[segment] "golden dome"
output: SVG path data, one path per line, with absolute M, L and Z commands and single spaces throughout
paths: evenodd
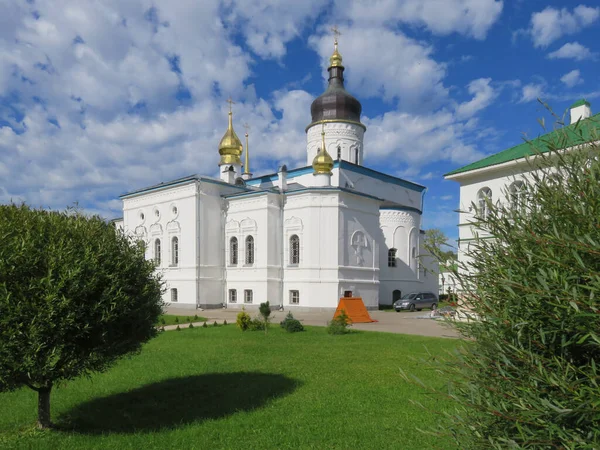
M 219 165 L 232 164 L 237 164 L 241 165 L 241 156 L 243 149 L 242 143 L 234 131 L 232 123 L 232 113 L 230 110 L 229 115 L 229 121 L 228 128 L 219 144 L 219 153 L 221 156 Z
M 313 173 L 314 175 L 321 174 L 326 174 L 331 175 L 331 170 L 333 169 L 334 163 L 332 158 L 326 150 L 325 145 L 325 134 L 324 129 L 321 134 L 322 136 L 322 143 L 321 148 L 313 160 L 312 166 L 314 171 Z
M 330 67 L 343 67 L 342 64 L 342 57 L 340 53 L 338 51 L 338 47 L 337 38 L 334 43 L 334 51 L 331 57 L 330 58 Z

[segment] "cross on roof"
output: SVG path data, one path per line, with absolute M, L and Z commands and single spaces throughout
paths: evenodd
M 244 123 L 243 126 L 246 131 L 246 135 L 248 135 L 248 131 L 250 128 L 250 126 L 246 123 Z
M 230 112 L 232 111 L 232 104 L 236 104 L 235 103 L 231 98 L 231 97 L 226 100 L 229 104 Z
M 338 42 L 338 37 L 342 34 L 339 30 L 337 26 L 338 25 L 334 25 L 331 29 L 334 35 L 334 41 L 336 45 Z

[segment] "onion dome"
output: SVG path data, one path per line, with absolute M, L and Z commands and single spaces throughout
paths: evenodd
M 323 174 L 331 175 L 331 171 L 334 165 L 334 161 L 327 151 L 325 145 L 325 133 L 323 128 L 322 134 L 322 143 L 321 147 L 319 151 L 313 160 L 312 166 L 314 171 L 313 173 L 314 175 Z
M 346 91 L 344 87 L 344 76 L 343 78 L 344 67 L 342 64 L 342 57 L 338 50 L 337 39 L 334 43 L 334 51 L 330 59 L 328 86 L 325 92 L 314 100 L 311 106 L 311 110 L 312 122 L 307 128 L 321 121 L 347 121 L 360 123 L 360 117 L 362 109 L 360 102 Z
M 235 164 L 241 165 L 241 157 L 243 149 L 242 143 L 234 131 L 232 123 L 232 112 L 229 110 L 229 121 L 228 128 L 219 144 L 219 153 L 221 157 L 218 165 Z

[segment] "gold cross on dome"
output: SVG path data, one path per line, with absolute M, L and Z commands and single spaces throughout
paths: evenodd
M 331 29 L 334 35 L 334 43 L 337 44 L 338 42 L 338 37 L 342 34 L 339 30 L 337 26 L 338 25 L 334 25 Z
M 232 110 L 232 104 L 236 104 L 235 103 L 231 98 L 231 97 L 226 100 L 229 104 L 230 113 Z

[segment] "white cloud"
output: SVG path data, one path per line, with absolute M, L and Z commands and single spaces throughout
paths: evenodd
M 600 8 L 594 8 L 583 5 L 579 5 L 571 12 L 565 8 L 559 10 L 552 7 L 546 7 L 543 11 L 532 14 L 530 33 L 536 47 L 545 47 L 557 39 L 565 35 L 574 34 L 578 32 L 583 28 L 590 25 L 597 20 L 600 15 Z
M 468 86 L 468 92 L 474 96 L 472 100 L 461 104 L 457 108 L 457 114 L 460 119 L 471 117 L 491 104 L 493 100 L 497 97 L 498 93 L 490 84 L 491 80 L 490 78 L 480 78 L 470 82 Z
M 522 103 L 528 102 L 536 100 L 544 96 L 544 90 L 545 86 L 543 84 L 535 83 L 530 83 L 522 87 L 522 94 L 521 98 L 519 102 Z
M 583 83 L 583 79 L 581 77 L 580 71 L 576 69 L 569 72 L 561 77 L 561 81 L 570 88 L 571 88 L 579 84 Z
M 340 49 L 347 72 L 345 77 L 347 86 L 350 92 L 361 97 L 380 97 L 389 102 L 397 101 L 402 110 L 428 111 L 439 107 L 447 98 L 448 92 L 442 81 L 446 74 L 446 65 L 435 61 L 432 57 L 433 49 L 400 33 L 380 28 L 353 27 L 346 29 L 342 29 L 344 42 L 340 42 Z M 333 50 L 332 40 L 329 34 L 318 37 L 314 36 L 309 40 L 322 57 L 323 74 L 327 74 L 325 69 L 329 64 L 329 57 Z M 385 53 L 380 50 L 386 48 Z
M 591 59 L 597 56 L 593 53 L 586 47 L 576 42 L 564 44 L 561 48 L 555 51 L 548 54 L 549 59 L 573 59 L 579 61 L 587 59 Z
M 304 27 L 312 23 L 328 4 L 327 0 L 305 0 L 292 2 L 284 0 L 270 0 L 266 2 L 262 0 L 231 0 L 227 22 L 233 24 L 244 35 L 249 46 L 255 53 L 263 58 L 282 58 L 286 52 L 286 43 L 300 35 Z
M 456 0 L 434 1 L 412 0 L 359 0 L 351 2 L 336 0 L 335 13 L 350 20 L 354 23 L 369 26 L 379 26 L 386 23 L 402 22 L 423 27 L 438 35 L 447 35 L 454 32 L 480 39 L 484 39 L 491 26 L 499 19 L 503 6 L 503 2 L 494 0 Z

